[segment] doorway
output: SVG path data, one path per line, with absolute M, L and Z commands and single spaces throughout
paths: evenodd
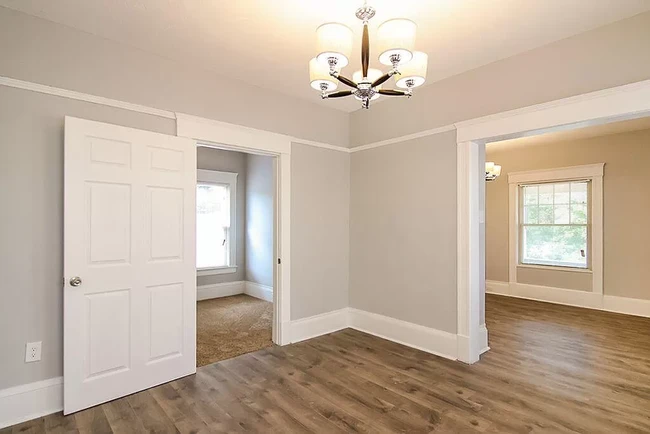
M 197 367 L 213 363 L 265 348 L 273 344 L 274 257 L 276 208 L 275 193 L 275 157 L 222 149 L 214 145 L 200 145 L 197 150 L 197 330 Z
M 479 360 L 479 355 L 488 350 L 488 331 L 485 325 L 485 143 L 579 128 L 644 117 L 650 115 L 650 82 L 646 81 L 576 96 L 463 122 L 457 123 L 457 210 L 458 220 L 457 243 L 458 359 L 471 364 Z

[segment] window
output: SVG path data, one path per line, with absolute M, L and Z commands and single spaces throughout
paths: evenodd
M 199 170 L 197 178 L 196 203 L 197 208 L 196 219 L 196 265 L 200 275 L 231 273 L 236 271 L 235 257 L 236 245 L 236 234 L 235 230 L 236 214 L 236 184 L 237 174 L 205 170 Z
M 589 181 L 573 181 L 567 182 L 546 183 L 520 186 L 520 228 L 521 252 L 520 262 L 524 264 L 557 266 L 562 267 L 588 268 L 589 254 Z

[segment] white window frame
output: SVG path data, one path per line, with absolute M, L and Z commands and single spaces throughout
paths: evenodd
M 519 196 L 518 209 L 519 214 L 518 218 L 519 226 L 518 234 L 519 240 L 519 248 L 518 267 L 527 267 L 544 268 L 549 267 L 553 269 L 568 269 L 572 271 L 586 271 L 591 272 L 591 246 L 592 242 L 591 235 L 591 212 L 590 208 L 591 200 L 591 181 L 588 179 L 577 179 L 569 181 L 535 182 L 531 183 L 518 184 L 518 192 Z M 549 224 L 549 226 L 583 226 L 587 229 L 586 250 L 586 259 L 585 266 L 575 263 L 562 263 L 558 261 L 553 261 L 537 260 L 534 262 L 524 262 L 523 244 L 524 244 L 523 234 L 527 224 L 523 221 L 525 204 L 521 203 L 524 193 L 524 188 L 531 186 L 570 184 L 574 182 L 584 182 L 587 186 L 587 199 L 586 206 L 588 211 L 586 224 L 566 224 L 562 225 L 554 224 Z M 555 196 L 552 205 L 555 209 Z M 528 224 L 528 226 L 536 226 L 533 224 Z
M 552 169 L 508 173 L 509 193 L 509 281 L 516 284 L 517 268 L 531 268 L 570 272 L 588 273 L 592 274 L 592 292 L 602 294 L 603 290 L 603 187 L 604 163 L 593 164 Z M 588 233 L 589 242 L 588 263 L 589 268 L 576 268 L 561 266 L 554 266 L 536 265 L 520 263 L 520 250 L 521 246 L 520 235 L 520 192 L 521 186 L 530 184 L 581 181 L 590 181 L 591 194 L 588 203 L 589 210 Z
M 237 202 L 237 173 L 199 169 L 197 172 L 197 183 L 220 184 L 229 186 L 230 202 L 230 224 L 228 244 L 229 246 L 229 262 L 228 266 L 197 268 L 197 276 L 204 276 L 226 274 L 231 274 L 236 272 L 238 267 L 236 262 L 237 254 L 237 214 L 236 210 Z

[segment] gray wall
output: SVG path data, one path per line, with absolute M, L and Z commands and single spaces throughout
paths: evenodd
M 415 91 L 411 100 L 396 98 L 374 105 L 371 110 L 358 110 L 351 115 L 351 147 L 405 135 L 468 119 L 643 80 L 650 78 L 650 56 L 647 51 L 650 38 L 650 12 L 648 12 L 505 59 L 429 85 Z
M 356 308 L 456 334 L 456 133 L 452 132 L 431 136 L 351 154 L 351 219 L 350 224 L 351 252 L 350 306 Z
M 292 204 L 291 221 L 291 270 L 291 319 L 298 319 L 346 307 L 348 306 L 349 253 L 350 181 L 350 154 L 293 143 L 292 147 L 291 200 Z
M 0 346 L 0 389 L 50 378 L 62 375 L 63 315 L 62 307 L 63 229 L 63 150 L 64 116 L 71 116 L 175 135 L 175 121 L 93 104 L 0 86 L 0 200 L 7 205 L 0 214 Z M 292 184 L 292 320 L 347 306 L 348 274 L 349 154 L 294 144 L 291 170 Z M 24 364 L 24 344 L 32 341 L 43 341 L 42 362 Z
M 62 284 L 63 256 L 63 150 L 64 116 L 68 115 L 174 135 L 175 121 L 132 112 L 0 86 L 0 200 L 3 205 L 0 215 L 0 368 L 0 389 L 62 375 L 63 334 L 63 296 Z M 25 342 L 42 341 L 42 362 L 24 364 Z
M 244 83 L 224 78 L 201 69 L 200 65 L 175 62 L 146 52 L 45 20 L 0 7 L 0 75 L 97 95 L 168 110 L 201 116 L 217 120 L 347 147 L 349 136 L 349 117 L 347 113 Z M 225 64 L 229 69 L 234 65 Z
M 247 181 L 246 177 L 247 163 L 247 153 L 229 151 L 211 148 L 199 147 L 197 151 L 197 168 L 211 170 L 226 172 L 238 173 L 237 181 L 236 214 L 236 261 L 237 269 L 236 273 L 216 275 L 204 276 L 197 277 L 197 286 L 228 282 L 240 281 L 245 280 L 246 270 L 246 195 Z
M 274 236 L 274 195 L 275 187 L 274 166 L 275 160 L 271 157 L 249 154 L 247 158 L 246 175 L 246 217 L 245 236 L 246 252 L 245 275 L 247 281 L 273 287 L 274 252 L 273 248 Z

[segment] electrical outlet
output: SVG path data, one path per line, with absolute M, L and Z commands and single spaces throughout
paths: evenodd
M 38 342 L 32 342 L 26 344 L 25 360 L 26 363 L 33 362 L 41 360 L 41 346 L 42 342 L 40 341 Z

